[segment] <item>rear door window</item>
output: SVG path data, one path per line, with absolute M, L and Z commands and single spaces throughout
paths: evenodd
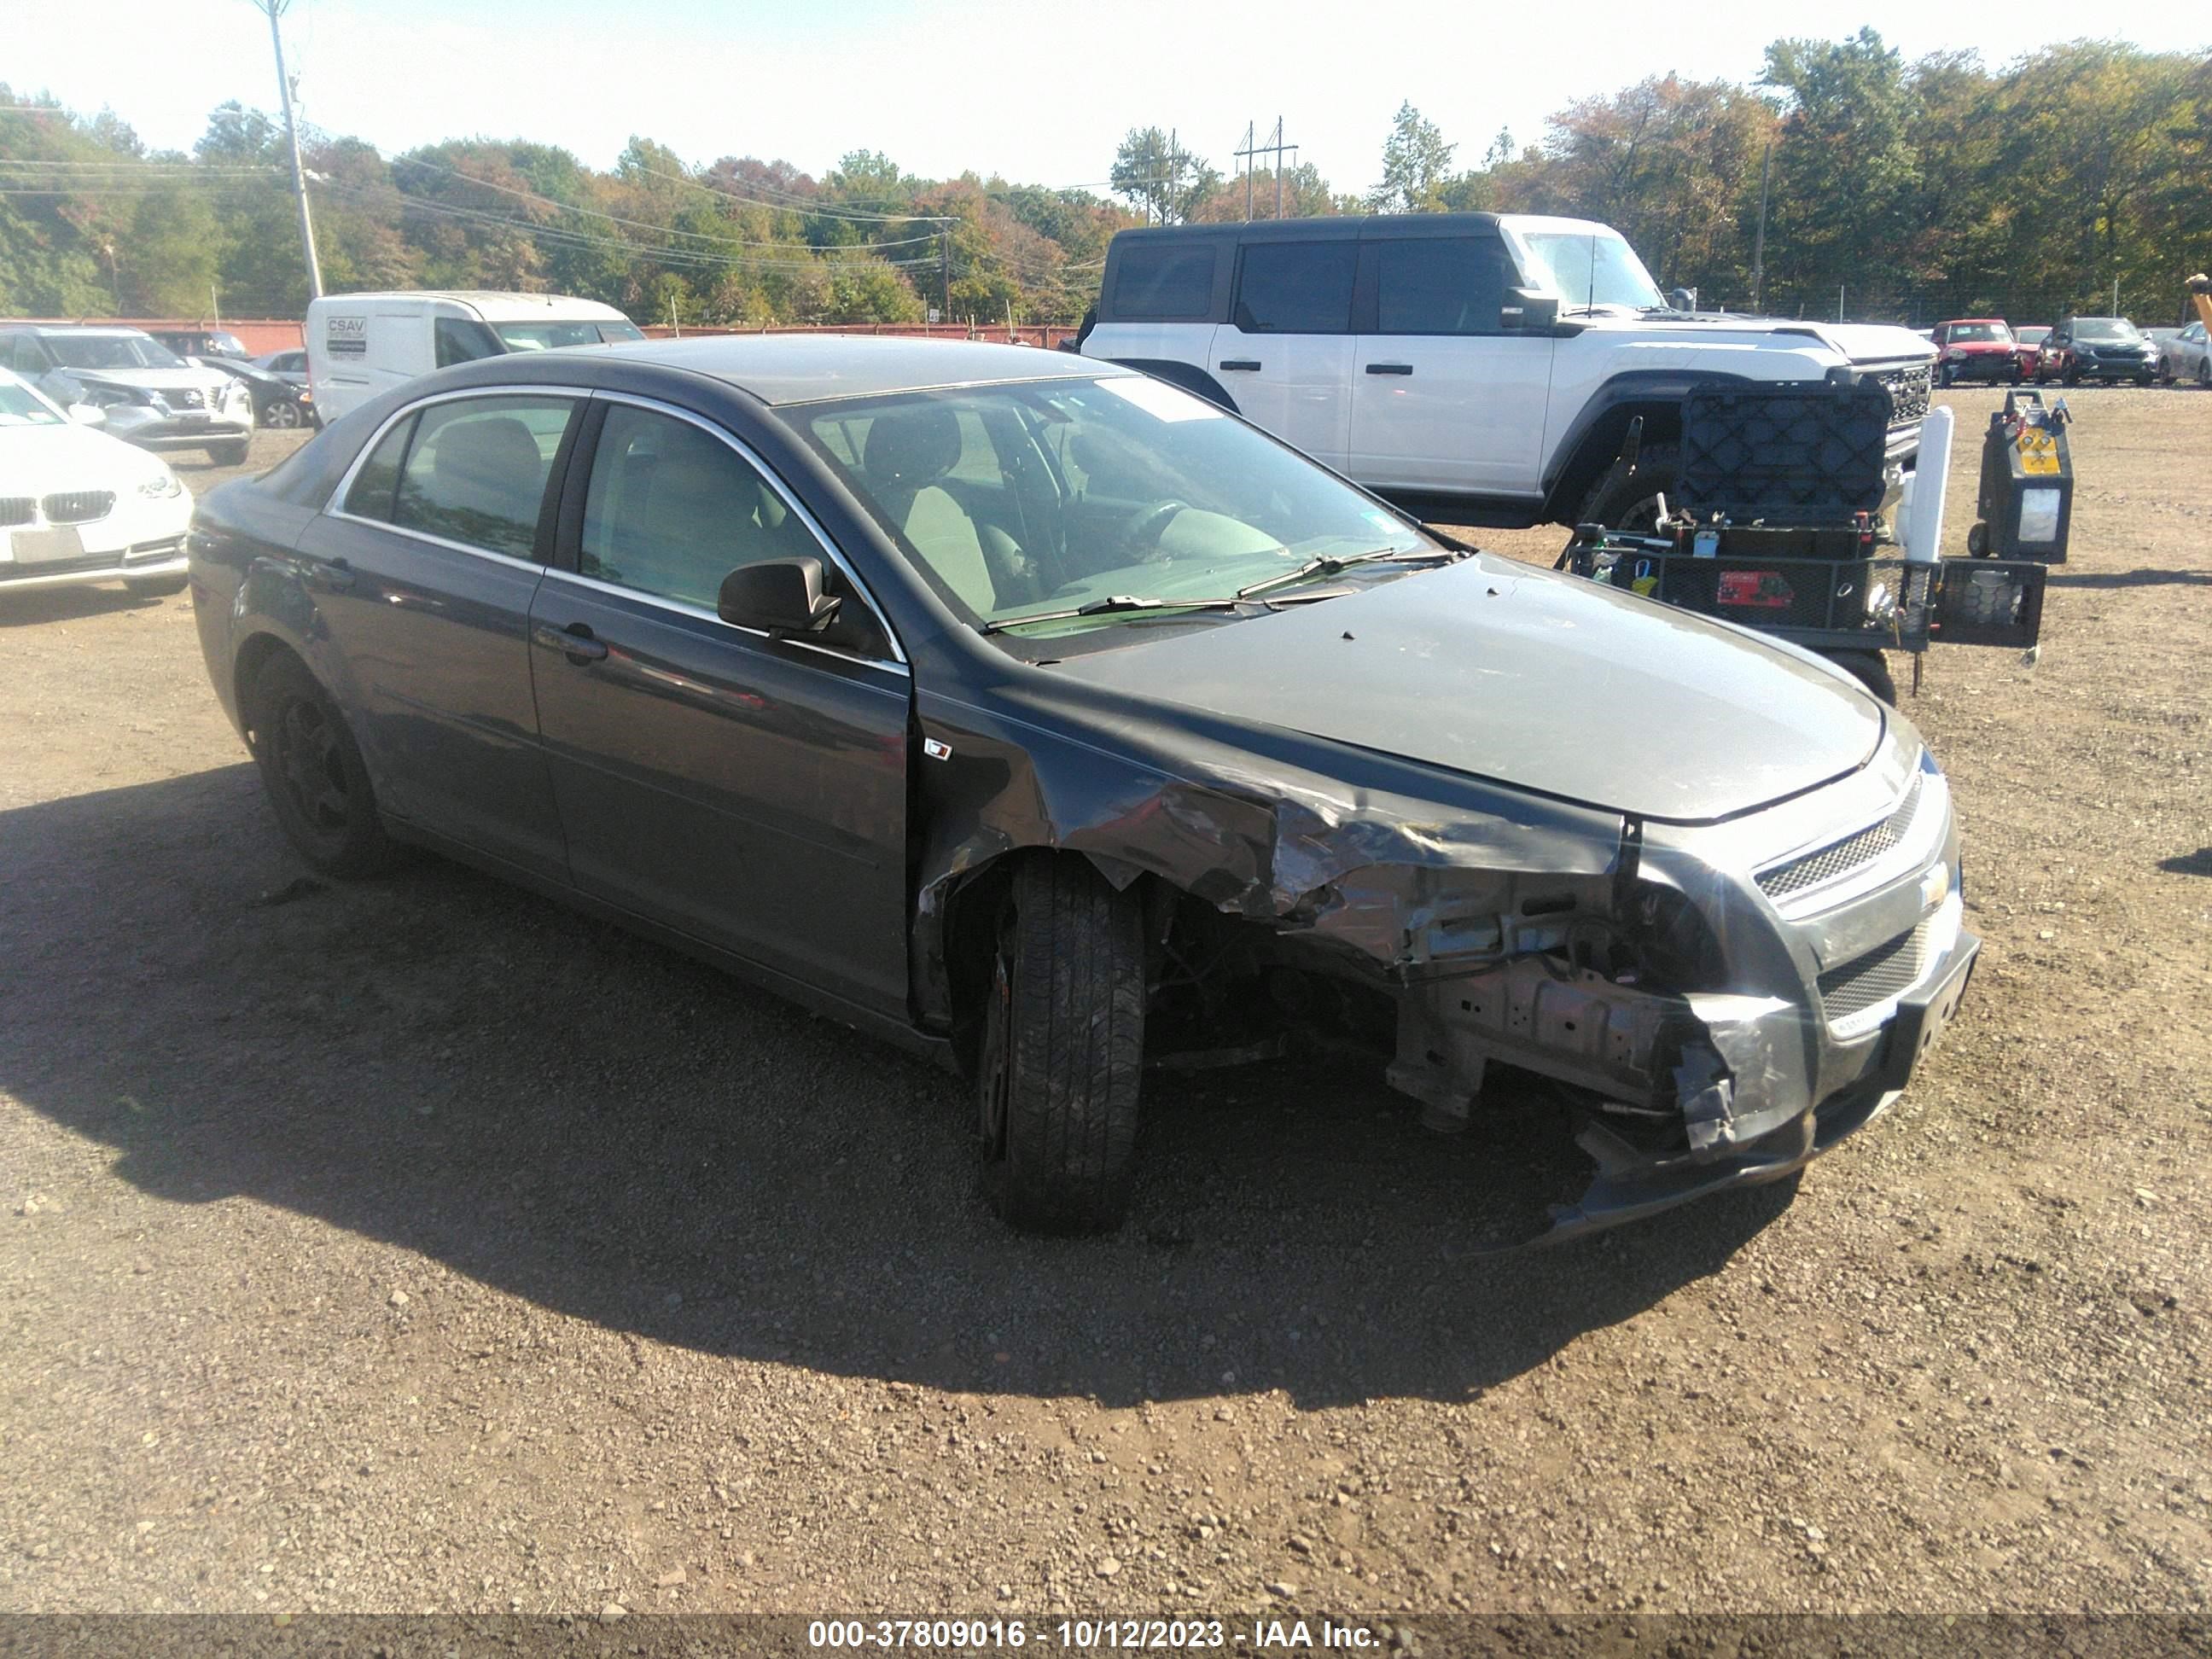
M 1218 247 L 1212 242 L 1194 244 L 1163 240 L 1133 244 L 1116 258 L 1114 316 L 1132 320 L 1167 319 L 1202 320 L 1211 315 Z
M 417 416 L 411 413 L 393 424 L 379 441 L 357 472 L 346 496 L 343 509 L 348 514 L 387 522 L 391 521 L 400 471 Z
M 1358 245 L 1351 240 L 1249 243 L 1243 248 L 1234 318 L 1237 326 L 1247 332 L 1342 334 L 1349 331 Z
M 1377 332 L 1387 335 L 1488 335 L 1500 332 L 1500 314 L 1510 269 L 1502 244 L 1496 238 L 1441 237 L 1379 242 L 1377 249 Z
M 430 405 L 421 411 L 398 477 L 392 521 L 395 526 L 513 557 L 534 558 L 553 461 L 576 405 L 573 399 L 527 396 L 503 396 L 459 399 Z

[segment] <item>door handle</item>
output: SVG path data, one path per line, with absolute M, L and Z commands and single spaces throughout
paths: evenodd
M 1261 361 L 1251 359 L 1223 360 L 1218 366 L 1221 371 L 1261 371 L 1263 366 Z
M 578 665 L 605 659 L 609 653 L 609 646 L 596 638 L 588 624 L 579 622 L 558 628 L 548 623 L 535 624 L 532 637 L 540 647 L 560 652 Z
M 1365 373 L 1373 375 L 1403 375 L 1409 376 L 1413 373 L 1412 365 L 1404 363 L 1370 362 L 1365 366 Z
M 325 561 L 315 561 L 311 564 L 310 579 L 314 584 L 331 592 L 347 592 L 354 586 L 357 579 L 356 573 L 346 559 L 337 557 Z

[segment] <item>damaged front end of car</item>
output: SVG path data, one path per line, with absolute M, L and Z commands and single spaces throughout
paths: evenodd
M 1558 1099 L 1595 1173 L 1577 1200 L 1553 1206 L 1549 1240 L 1614 1225 L 1721 1188 L 1784 1177 L 1885 1106 L 1961 994 L 1977 943 L 1959 927 L 1955 830 L 1940 779 L 1912 846 L 1859 877 L 1847 901 L 1793 920 L 1760 887 L 1757 870 L 1880 811 L 1921 756 L 1916 739 L 1820 801 L 1717 827 L 1656 823 L 1336 745 L 1302 754 L 1291 733 L 1182 730 L 1140 763 L 1025 720 L 1012 726 L 969 707 L 925 720 L 943 763 L 927 769 L 918 803 L 914 970 L 921 1020 L 959 1038 L 991 884 L 1009 855 L 1039 848 L 1085 857 L 1116 890 L 1142 892 L 1151 944 L 1154 1062 L 1204 1064 L 1321 1047 L 1369 1054 L 1391 1087 L 1419 1103 L 1425 1124 L 1446 1133 L 1469 1127 L 1494 1072 Z M 1878 1020 L 1841 1029 L 1822 1004 L 1824 974 L 1898 935 L 1915 942 Z

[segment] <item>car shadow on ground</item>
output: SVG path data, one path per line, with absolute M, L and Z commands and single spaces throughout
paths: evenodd
M 244 764 L 0 812 L 0 1091 L 115 1151 L 114 1172 L 161 1200 L 194 1205 L 241 1195 L 405 1248 L 547 1309 L 688 1348 L 969 1391 L 1088 1395 L 1113 1404 L 1280 1388 L 1308 1407 L 1393 1395 L 1462 1400 L 1547 1360 L 1580 1333 L 1623 1320 L 1718 1269 L 1790 1204 L 1793 1182 L 1723 1196 L 1613 1234 L 1547 1249 L 1487 1255 L 1481 1247 L 1538 1230 L 1545 1198 L 1571 1196 L 1583 1172 L 1549 1113 L 1525 1099 L 1487 1102 L 1476 1133 L 1438 1139 L 1376 1079 L 1293 1066 L 1152 1079 L 1141 1194 L 1130 1224 L 1110 1238 L 1041 1241 L 1009 1233 L 979 1200 L 965 1143 L 969 1097 L 953 1078 L 687 959 L 485 877 L 430 859 L 380 882 L 335 887 L 302 878 Z
M 2192 876 L 2212 877 L 2212 847 L 2205 847 L 2190 854 L 2172 855 L 2160 860 L 2158 866 L 2162 871 L 2171 873 Z
M 0 584 L 0 629 L 61 623 L 135 610 L 155 610 L 173 599 L 173 595 L 136 595 L 119 586 L 64 587 L 9 593 L 4 584 Z

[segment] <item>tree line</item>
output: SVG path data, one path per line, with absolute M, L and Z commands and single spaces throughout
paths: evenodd
M 556 146 L 520 140 L 455 139 L 387 157 L 362 140 L 302 130 L 326 288 L 479 287 L 563 291 L 611 302 L 641 322 L 739 325 L 919 321 L 928 308 L 979 321 L 1073 322 L 1095 297 L 1108 240 L 1130 224 L 1230 220 L 1286 215 L 1483 210 L 1574 215 L 1617 225 L 1666 287 L 1695 289 L 1702 305 L 1926 323 L 1950 315 L 1999 314 L 2029 322 L 2119 307 L 2145 323 L 2179 317 L 2185 276 L 2212 265 L 2212 201 L 2204 185 L 2212 123 L 2212 59 L 2092 40 L 2046 48 L 1995 70 L 1962 52 L 1906 61 L 1869 29 L 1842 40 L 1778 40 L 1753 85 L 1661 76 L 1566 106 L 1526 146 L 1499 131 L 1472 167 L 1441 125 L 1407 104 L 1385 137 L 1373 185 L 1339 191 L 1310 165 L 1230 178 L 1158 127 L 1133 128 L 1121 143 L 1103 191 L 911 175 L 883 154 L 856 149 L 817 179 L 784 161 L 727 156 L 700 168 L 641 136 L 604 172 Z M 307 299 L 283 129 L 263 112 L 225 103 L 190 152 L 153 150 L 112 111 L 86 117 L 0 82 L 0 312 L 35 315 L 299 316 Z

